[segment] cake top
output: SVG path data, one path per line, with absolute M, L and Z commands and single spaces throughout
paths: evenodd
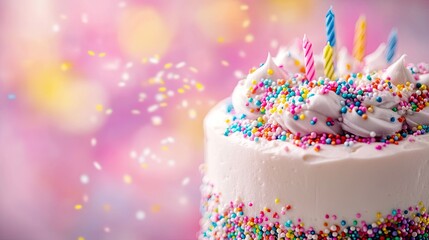
M 375 147 L 380 150 L 388 144 L 396 144 L 410 135 L 421 135 L 429 131 L 429 94 L 427 88 L 429 81 L 429 65 L 425 63 L 416 64 L 406 63 L 404 54 L 391 64 L 393 57 L 392 49 L 382 43 L 376 51 L 364 57 L 359 57 L 359 51 L 355 49 L 353 57 L 348 54 L 347 49 L 343 48 L 338 51 L 328 42 L 323 52 L 323 57 L 313 55 L 312 46 L 305 35 L 302 44 L 296 43 L 288 48 L 281 48 L 275 59 L 268 54 L 266 61 L 257 68 L 252 68 L 246 78 L 238 83 L 232 95 L 232 102 L 227 111 L 233 115 L 225 132 L 226 136 L 235 133 L 241 133 L 244 138 L 257 142 L 262 139 L 292 142 L 296 145 L 305 148 L 313 146 L 316 151 L 320 150 L 320 144 L 343 145 L 350 146 L 357 142 L 371 143 L 380 142 Z M 389 45 L 396 47 L 396 38 L 393 42 L 390 36 Z M 361 26 L 359 20 L 357 26 Z M 392 32 L 396 37 L 396 31 Z

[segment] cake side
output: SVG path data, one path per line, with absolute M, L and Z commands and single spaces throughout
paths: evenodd
M 224 136 L 225 129 L 229 125 L 225 122 L 233 116 L 227 110 L 230 100 L 224 100 L 210 111 L 205 120 L 206 151 L 205 155 L 206 167 L 206 181 L 210 188 L 210 192 L 216 196 L 218 214 L 236 204 L 242 206 L 243 218 L 261 217 L 265 223 L 278 223 L 287 229 L 287 225 L 302 224 L 306 229 L 323 230 L 329 226 L 337 226 L 339 231 L 342 225 L 353 225 L 353 221 L 370 223 L 376 222 L 378 218 L 392 214 L 392 209 L 401 211 L 413 206 L 424 210 L 423 205 L 428 204 L 429 196 L 429 135 L 411 136 L 395 145 L 387 146 L 381 151 L 376 150 L 375 143 L 357 143 L 350 147 L 326 145 L 320 153 L 309 148 L 305 150 L 289 142 L 262 140 L 258 142 L 246 140 L 239 132 Z M 207 219 L 203 219 L 203 231 L 221 234 L 228 232 L 223 228 L 207 231 L 216 220 L 212 218 L 214 213 Z

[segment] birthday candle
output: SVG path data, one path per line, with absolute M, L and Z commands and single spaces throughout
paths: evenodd
M 303 41 L 303 46 L 305 61 L 305 65 L 306 75 L 308 80 L 313 80 L 315 75 L 315 68 L 313 55 L 312 44 L 307 38 L 305 34 L 304 36 Z
M 354 39 L 354 43 L 353 54 L 355 58 L 359 61 L 362 61 L 364 57 L 365 50 L 366 32 L 366 21 L 364 16 L 361 16 L 358 20 L 356 24 L 355 34 Z
M 328 42 L 323 51 L 324 63 L 324 73 L 326 77 L 332 80 L 334 76 L 333 56 L 333 49 L 329 42 Z
M 386 53 L 386 58 L 388 63 L 391 63 L 395 54 L 397 42 L 397 30 L 395 29 L 393 29 L 390 34 L 389 37 L 388 41 L 388 45 Z
M 330 42 L 331 46 L 334 47 L 336 46 L 335 26 L 335 16 L 332 10 L 332 6 L 331 6 L 326 15 L 326 27 L 327 41 Z

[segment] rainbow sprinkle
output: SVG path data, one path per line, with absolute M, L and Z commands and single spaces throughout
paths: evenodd
M 336 145 L 342 144 L 347 147 L 359 142 L 364 143 L 380 142 L 375 149 L 380 150 L 389 144 L 395 144 L 411 135 L 415 136 L 424 134 L 429 131 L 429 126 L 424 124 L 412 127 L 406 124 L 406 115 L 418 112 L 429 106 L 429 99 L 428 86 L 419 82 L 415 84 L 409 82 L 395 86 L 387 79 L 383 79 L 375 74 L 367 74 L 355 73 L 343 76 L 335 80 L 320 78 L 316 80 L 308 80 L 305 75 L 298 73 L 288 79 L 278 79 L 262 78 L 258 80 L 253 80 L 252 85 L 248 90 L 246 106 L 252 114 L 259 114 L 255 120 L 243 114 L 236 114 L 232 105 L 227 105 L 227 113 L 231 114 L 231 118 L 227 120 L 229 124 L 224 133 L 225 137 L 238 132 L 245 138 L 257 142 L 261 139 L 272 140 L 288 141 L 302 148 L 308 148 L 319 144 Z M 289 113 L 295 121 L 308 121 L 312 125 L 324 124 L 329 127 L 333 127 L 341 122 L 345 114 L 355 113 L 365 121 L 375 111 L 374 107 L 366 102 L 372 101 L 382 105 L 384 100 L 388 102 L 390 98 L 398 99 L 399 103 L 391 108 L 392 116 L 387 121 L 393 123 L 399 122 L 404 127 L 399 131 L 388 135 L 378 136 L 372 131 L 369 137 L 357 136 L 344 130 L 339 134 L 312 132 L 308 134 L 299 133 L 295 134 L 279 125 L 276 121 L 271 121 L 271 115 L 276 114 Z M 341 117 L 327 116 L 322 119 L 312 116 L 307 116 L 302 106 L 310 104 L 316 92 L 322 94 L 335 93 L 341 100 L 338 111 Z M 407 68 L 413 75 L 418 80 L 420 75 L 429 73 L 429 67 L 422 63 L 418 65 L 409 64 Z M 386 97 L 380 93 L 388 94 Z M 316 151 L 321 149 L 317 146 Z
M 213 185 L 208 183 L 204 183 L 202 189 L 203 196 L 202 200 L 201 209 L 203 216 L 202 225 L 202 229 L 199 235 L 199 239 L 289 239 L 331 239 L 335 240 L 346 239 L 409 239 L 416 240 L 429 239 L 429 215 L 425 207 L 422 202 L 419 203 L 406 209 L 392 209 L 391 213 L 384 216 L 379 212 L 374 214 L 377 220 L 371 223 L 361 220 L 361 214 L 357 213 L 354 220 L 350 222 L 343 220 L 339 220 L 336 215 L 325 214 L 325 220 L 332 219 L 333 223 L 329 224 L 325 221 L 323 230 L 317 230 L 312 227 L 306 227 L 301 218 L 294 222 L 290 220 L 283 222 L 278 221 L 280 214 L 285 215 L 287 211 L 292 211 L 291 205 L 285 205 L 279 213 L 267 208 L 261 210 L 259 216 L 249 216 L 245 214 L 246 207 L 252 208 L 253 204 L 248 202 L 247 206 L 244 202 L 230 202 L 227 206 L 221 207 L 221 194 L 213 192 Z

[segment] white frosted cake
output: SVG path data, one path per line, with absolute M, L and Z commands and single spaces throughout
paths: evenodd
M 362 62 L 356 61 L 343 50 L 339 51 L 336 58 L 335 71 L 336 77 L 329 79 L 323 73 L 323 63 L 315 56 L 315 78 L 310 80 L 303 70 L 300 48 L 281 49 L 275 59 L 270 56 L 258 69 L 252 69 L 247 77 L 238 83 L 231 97 L 216 105 L 205 118 L 205 164 L 203 168 L 202 203 L 202 213 L 200 239 L 429 239 L 429 216 L 425 207 L 429 200 L 429 133 L 429 95 L 427 89 L 429 81 L 429 64 L 406 64 L 404 55 L 389 66 L 384 59 L 384 45 L 365 58 Z

